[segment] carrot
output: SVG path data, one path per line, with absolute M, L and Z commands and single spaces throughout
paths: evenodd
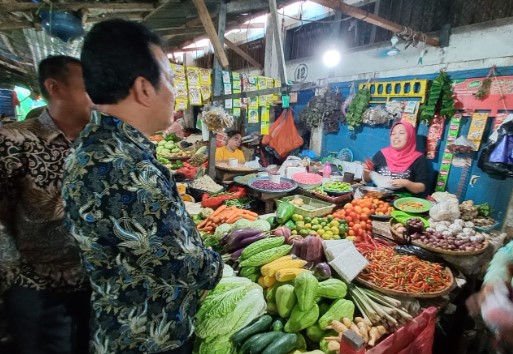
M 208 218 L 204 220 L 199 224 L 198 224 L 197 228 L 200 229 L 204 228 L 206 225 L 209 219 Z
M 223 204 L 224 205 L 222 205 L 216 209 L 213 213 L 209 215 L 209 218 L 213 218 L 215 217 L 221 213 L 226 209 L 227 209 L 227 206 Z
M 256 221 L 258 217 L 257 216 L 253 216 L 243 215 L 241 217 L 246 219 L 250 221 Z

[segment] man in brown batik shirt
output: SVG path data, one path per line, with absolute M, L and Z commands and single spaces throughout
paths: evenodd
M 89 120 L 92 104 L 85 90 L 80 60 L 65 56 L 53 56 L 40 61 L 38 73 L 41 92 L 49 105 L 38 118 L 15 123 L 0 128 L 0 290 L 3 294 L 9 327 L 14 338 L 15 346 L 20 354 L 57 353 L 86 353 L 88 340 L 88 321 L 90 304 L 87 278 L 80 259 L 79 250 L 73 238 L 66 230 L 63 224 L 63 206 L 61 195 L 64 160 L 68 154 L 72 143 Z

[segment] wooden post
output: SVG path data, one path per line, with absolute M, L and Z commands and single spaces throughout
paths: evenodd
M 213 78 L 213 97 L 221 95 L 223 89 L 222 72 L 222 68 L 217 56 L 216 55 L 214 59 Z M 216 173 L 215 166 L 216 137 L 214 133 L 210 132 L 209 135 L 209 145 L 208 168 L 208 175 L 214 179 Z M 227 7 L 225 1 L 221 0 L 219 11 L 218 20 L 218 39 L 221 44 L 221 48 L 224 40 L 226 25 L 226 11 Z
M 276 48 L 276 52 L 278 59 L 280 79 L 281 79 L 282 85 L 288 84 L 286 69 L 285 63 L 283 46 L 280 26 L 278 20 L 278 16 L 276 0 L 269 0 L 270 12 L 271 17 L 272 25 L 274 29 L 274 40 Z
M 405 27 L 396 23 L 383 18 L 356 7 L 346 4 L 342 1 L 338 0 L 312 0 L 313 2 L 335 10 L 339 10 L 348 15 L 357 19 L 374 25 L 388 30 L 394 33 L 399 33 L 405 29 Z M 418 33 L 418 40 L 426 43 L 432 46 L 439 46 L 439 39 L 437 38 L 431 37 L 423 33 Z
M 272 20 L 270 15 L 267 15 L 267 19 L 265 37 L 265 48 L 264 71 L 264 76 L 272 77 L 271 68 L 272 70 L 274 56 L 273 55 L 274 38 L 273 34 L 274 28 L 272 25 Z
M 228 69 L 229 63 L 225 52 L 222 44 L 224 36 L 224 29 L 226 25 L 226 17 L 224 20 L 223 35 L 221 38 L 216 31 L 209 13 L 204 1 L 205 0 L 192 0 L 198 11 L 199 16 L 207 34 L 214 48 L 215 55 L 224 69 Z M 226 6 L 224 6 L 225 18 L 226 16 Z M 220 5 L 220 12 L 222 11 L 223 5 Z M 218 20 L 221 22 L 221 19 Z

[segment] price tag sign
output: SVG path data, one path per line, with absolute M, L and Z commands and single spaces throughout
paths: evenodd
M 289 108 L 290 104 L 290 96 L 286 95 L 282 96 L 282 107 L 285 108 Z

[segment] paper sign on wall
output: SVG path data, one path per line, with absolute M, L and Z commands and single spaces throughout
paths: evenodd
M 467 135 L 467 139 L 472 143 L 474 152 L 479 150 L 479 149 L 483 134 L 485 129 L 488 116 L 488 113 L 474 113 L 472 116 L 471 125 L 470 123 L 469 131 Z

